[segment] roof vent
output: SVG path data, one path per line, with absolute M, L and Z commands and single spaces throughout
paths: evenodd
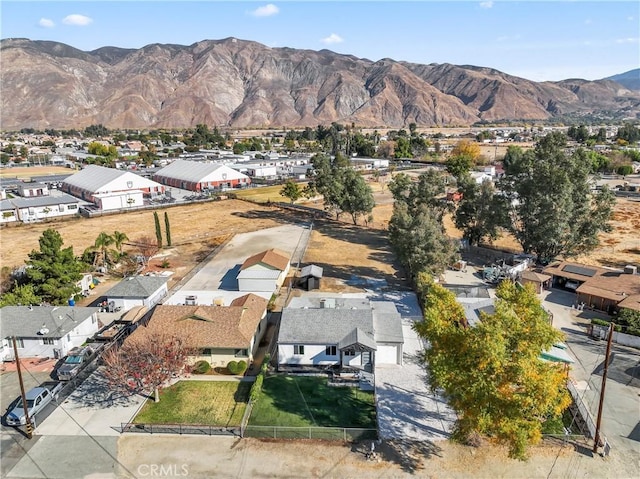
M 38 335 L 45 335 L 49 333 L 49 329 L 45 327 L 43 328 L 42 328 L 38 331 Z

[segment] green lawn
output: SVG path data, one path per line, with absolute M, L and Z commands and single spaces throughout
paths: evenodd
M 357 388 L 328 386 L 326 378 L 313 377 L 275 376 L 265 379 L 261 396 L 253 408 L 248 424 L 258 426 L 276 426 L 305 427 L 310 426 L 360 428 L 376 428 L 373 392 L 361 391 Z
M 134 420 L 135 423 L 156 424 L 193 424 L 223 426 L 239 426 L 245 411 L 252 383 L 231 381 L 180 381 L 171 387 L 161 390 L 160 397 L 160 402 L 156 403 L 152 400 L 148 400 Z

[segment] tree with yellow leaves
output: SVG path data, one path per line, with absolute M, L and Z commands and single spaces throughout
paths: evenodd
M 542 427 L 545 420 L 559 418 L 571 402 L 566 387 L 566 373 L 563 366 L 542 360 L 539 355 L 561 339 L 561 334 L 550 325 L 547 315 L 532 289 L 520 287 L 511 282 L 504 282 L 498 287 L 494 314 L 481 314 L 481 320 L 476 326 L 469 326 L 462 306 L 457 302 L 453 293 L 441 286 L 433 283 L 425 276 L 419 276 L 418 289 L 424 303 L 424 321 L 415 324 L 415 328 L 419 335 L 427 340 L 430 347 L 424 351 L 431 387 L 443 389 L 451 406 L 456 412 L 458 417 L 453 435 L 453 439 L 465 441 L 474 433 L 483 434 L 499 442 L 508 444 L 510 457 L 526 459 L 528 445 L 538 443 L 542 436 Z

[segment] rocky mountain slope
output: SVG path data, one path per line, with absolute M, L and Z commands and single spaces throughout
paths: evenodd
M 222 40 L 206 40 L 189 46 L 152 44 L 137 50 L 105 47 L 87 53 L 61 43 L 23 39 L 4 39 L 0 44 L 2 67 L 1 129 L 6 130 L 25 128 L 77 128 L 101 123 L 110 128 L 185 128 L 200 123 L 211 125 L 243 127 L 313 126 L 338 122 L 374 127 L 403 127 L 413 122 L 421 126 L 449 125 L 462 126 L 482 121 L 513 120 L 544 120 L 567 114 L 628 118 L 640 116 L 640 92 L 630 90 L 611 80 L 588 81 L 576 80 L 537 83 L 488 68 L 442 64 L 421 65 L 385 59 L 375 62 L 325 50 L 317 51 L 267 47 L 259 43 L 230 38 Z

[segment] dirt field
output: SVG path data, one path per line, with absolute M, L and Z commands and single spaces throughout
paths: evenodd
M 612 456 L 605 459 L 593 455 L 584 447 L 551 443 L 531 449 L 531 458 L 526 462 L 508 459 L 505 448 L 486 444 L 478 448 L 467 447 L 444 441 L 433 443 L 387 443 L 377 446 L 378 456 L 376 460 L 366 460 L 365 454 L 370 444 L 345 444 L 334 442 L 299 440 L 295 441 L 242 439 L 219 437 L 209 437 L 126 435 L 118 440 L 119 477 L 129 478 L 143 470 L 140 465 L 163 465 L 187 472 L 190 478 L 218 477 L 261 478 L 283 477 L 290 478 L 465 478 L 518 479 L 541 478 L 626 478 L 637 477 L 634 462 L 628 458 Z
M 1 168 L 0 171 L 0 177 L 5 178 L 15 178 L 28 180 L 32 178 L 37 178 L 38 176 L 72 174 L 73 170 L 64 167 L 50 166 L 39 166 L 37 167 L 23 167 Z

